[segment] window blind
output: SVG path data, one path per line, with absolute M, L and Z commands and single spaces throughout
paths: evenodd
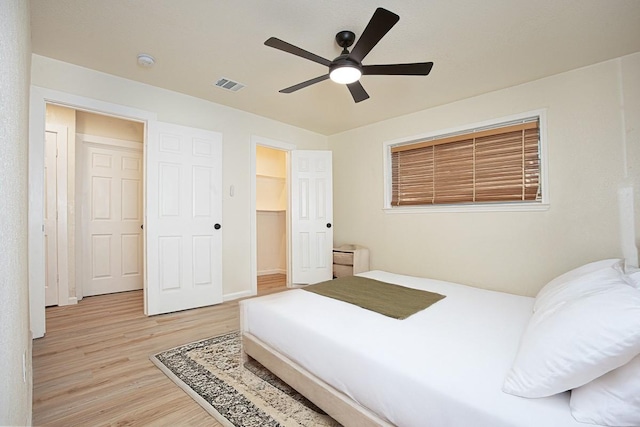
M 454 135 L 397 146 L 391 148 L 392 167 L 392 206 L 426 205 L 443 204 L 541 201 L 540 182 L 539 124 L 537 120 Z

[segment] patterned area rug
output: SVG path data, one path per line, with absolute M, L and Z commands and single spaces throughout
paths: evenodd
M 152 362 L 210 413 L 215 418 L 225 426 L 239 427 L 278 426 L 341 426 L 339 424 L 253 359 L 243 365 L 241 361 L 241 344 L 239 332 L 233 332 L 228 334 L 192 343 L 159 353 L 150 357 Z

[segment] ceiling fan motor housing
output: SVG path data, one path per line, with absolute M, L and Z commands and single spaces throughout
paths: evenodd
M 355 33 L 345 30 L 337 33 L 335 38 L 338 45 L 343 48 L 341 55 L 335 58 L 329 65 L 329 74 L 331 79 L 337 83 L 348 84 L 352 83 L 358 80 L 362 74 L 362 66 L 359 61 L 350 57 L 347 48 L 351 46 L 355 40 Z M 334 71 L 340 69 L 340 71 L 334 73 Z
M 355 35 L 352 31 L 344 30 L 337 33 L 335 38 L 338 45 L 344 49 L 348 48 L 349 47 L 354 43 L 355 39 Z

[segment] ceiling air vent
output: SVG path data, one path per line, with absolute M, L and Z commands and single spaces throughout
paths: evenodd
M 234 92 L 236 92 L 245 87 L 245 85 L 225 78 L 221 78 L 216 81 L 215 86 L 216 86 L 222 89 L 228 90 Z

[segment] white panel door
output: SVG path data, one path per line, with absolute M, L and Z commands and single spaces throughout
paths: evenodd
M 57 171 L 58 133 L 47 131 L 45 134 L 45 168 L 44 197 L 45 195 L 44 208 L 45 262 L 45 306 L 58 305 L 58 266 L 57 219 Z
M 147 247 L 146 255 L 148 271 L 145 296 L 145 313 L 151 315 L 222 303 L 222 137 L 220 133 L 185 127 L 167 123 L 156 122 L 150 124 L 146 160 L 147 219 L 145 227 Z
M 142 289 L 143 285 L 143 256 L 142 225 L 143 216 L 142 205 L 142 153 L 138 150 L 133 150 L 103 145 L 95 146 L 85 142 L 84 149 L 85 192 L 84 209 L 87 224 L 83 247 L 85 252 L 84 265 L 83 295 L 88 296 Z
M 330 151 L 315 151 L 293 150 L 291 154 L 291 224 L 292 246 L 291 250 L 292 272 L 292 284 L 310 284 L 332 279 L 333 216 L 332 205 L 332 155 Z

